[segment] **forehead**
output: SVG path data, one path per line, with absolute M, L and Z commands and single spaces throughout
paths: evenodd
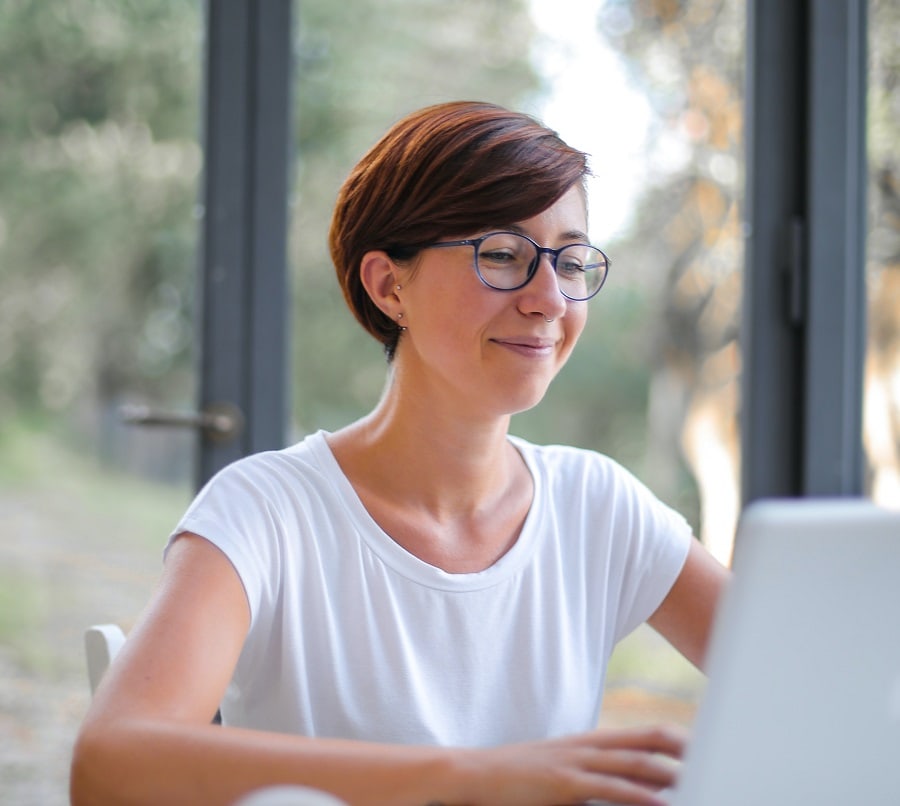
M 560 239 L 582 239 L 587 237 L 587 208 L 585 194 L 579 184 L 571 188 L 551 206 L 533 217 L 520 222 L 513 222 L 511 228 L 534 237 L 533 233 L 538 232 L 545 238 Z

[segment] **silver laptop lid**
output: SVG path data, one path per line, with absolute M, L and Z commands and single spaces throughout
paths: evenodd
M 860 499 L 806 499 L 756 502 L 747 508 L 739 526 L 733 565 L 735 574 L 716 621 L 708 662 L 709 680 L 698 712 L 682 775 L 672 801 L 674 806 L 761 806 L 836 805 L 897 806 L 900 802 L 900 513 L 890 513 Z

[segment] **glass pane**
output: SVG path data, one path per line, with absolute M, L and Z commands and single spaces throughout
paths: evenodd
M 610 453 L 628 466 L 687 517 L 708 546 L 726 562 L 738 507 L 737 380 L 739 368 L 736 337 L 740 307 L 742 246 L 739 208 L 743 197 L 743 120 L 744 8 L 741 2 L 633 3 L 610 0 L 599 5 L 532 1 L 547 40 L 535 50 L 552 92 L 538 112 L 578 146 L 591 153 L 595 177 L 590 198 L 593 239 L 609 252 L 612 263 L 609 279 L 596 302 L 586 337 L 570 364 L 571 389 L 556 385 L 564 409 L 575 414 L 556 426 L 561 437 Z M 542 407 L 550 418 L 557 406 Z
M 89 3 L 3 2 L 0 12 L 0 533 L 0 803 L 66 804 L 72 739 L 89 701 L 82 633 L 91 624 L 115 621 L 127 629 L 145 603 L 159 573 L 163 542 L 190 495 L 191 435 L 129 428 L 120 423 L 119 408 L 130 401 L 177 409 L 193 406 L 193 376 L 190 359 L 196 226 L 193 216 L 201 158 L 198 142 L 203 7 L 194 0 L 147 0 L 138 4 L 107 0 Z
M 728 564 L 739 506 L 739 455 L 738 394 L 740 364 L 737 337 L 742 291 L 743 114 L 744 108 L 745 4 L 739 1 L 664 3 L 611 0 L 597 4 L 531 0 L 543 39 L 534 53 L 550 90 L 537 111 L 576 145 L 593 154 L 594 179 L 591 195 L 592 240 L 610 253 L 611 273 L 594 306 L 585 336 L 544 405 L 522 418 L 531 430 L 551 429 L 555 438 L 598 449 L 619 459 L 665 500 L 687 516 L 697 534 L 714 554 Z M 701 676 L 649 628 L 641 628 L 619 646 L 612 659 L 604 719 L 611 722 L 689 721 L 702 686 Z
M 538 91 L 541 79 L 528 57 L 533 25 L 523 0 L 439 2 L 432 0 L 395 0 L 388 6 L 378 2 L 335 3 L 330 0 L 305 0 L 296 5 L 299 46 L 296 90 L 297 144 L 291 260 L 294 271 L 294 420 L 297 433 L 342 426 L 372 408 L 384 384 L 386 366 L 380 346 L 356 324 L 341 296 L 326 248 L 327 229 L 338 188 L 361 155 L 402 115 L 432 103 L 472 97 L 520 108 Z
M 869 12 L 870 79 L 868 93 L 869 208 L 867 250 L 868 314 L 869 335 L 865 371 L 864 406 L 864 445 L 868 466 L 868 492 L 879 504 L 900 509 L 900 148 L 900 93 L 900 6 L 890 0 L 870 0 Z
M 742 248 L 744 6 L 741 1 L 665 3 L 562 0 L 444 4 L 422 0 L 394 0 L 389 15 L 376 3 L 340 4 L 317 0 L 299 3 L 298 147 L 291 255 L 295 273 L 294 422 L 298 436 L 318 428 L 336 428 L 370 409 L 382 390 L 386 368 L 378 346 L 355 325 L 339 293 L 324 245 L 336 189 L 361 153 L 401 114 L 434 101 L 473 96 L 534 112 L 576 146 L 592 153 L 591 237 L 613 259 L 609 279 L 595 301 L 584 340 L 540 407 L 515 419 L 513 431 L 538 442 L 563 442 L 597 449 L 621 461 L 687 517 L 717 555 L 728 561 L 738 508 L 738 316 L 740 309 Z M 613 658 L 612 683 L 638 682 L 607 708 L 620 720 L 650 718 L 627 700 L 655 689 L 673 695 L 649 699 L 658 716 L 688 719 L 699 687 L 698 675 L 650 630 L 640 632 Z

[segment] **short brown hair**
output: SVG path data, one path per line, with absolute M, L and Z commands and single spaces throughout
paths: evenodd
M 483 102 L 453 102 L 426 107 L 397 122 L 357 164 L 339 191 L 329 233 L 330 254 L 347 303 L 361 324 L 384 345 L 389 360 L 393 355 L 401 330 L 372 302 L 360 279 L 361 258 L 370 250 L 383 250 L 396 260 L 412 259 L 421 246 L 449 237 L 467 235 L 486 227 L 505 226 L 540 214 L 563 196 L 576 182 L 584 182 L 589 173 L 586 154 L 570 147 L 554 132 L 530 116 Z

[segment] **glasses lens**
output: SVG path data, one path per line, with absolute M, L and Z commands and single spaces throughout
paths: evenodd
M 568 298 L 574 300 L 586 300 L 595 295 L 604 282 L 607 272 L 607 259 L 603 252 L 591 246 L 578 244 L 566 247 L 559 253 L 556 264 L 556 271 L 560 290 Z
M 537 253 L 534 245 L 528 240 L 514 233 L 494 233 L 485 238 L 481 243 L 476 254 L 476 267 L 480 277 L 487 285 L 496 289 L 505 290 L 515 289 L 525 284 L 529 278 L 532 267 L 537 259 Z

